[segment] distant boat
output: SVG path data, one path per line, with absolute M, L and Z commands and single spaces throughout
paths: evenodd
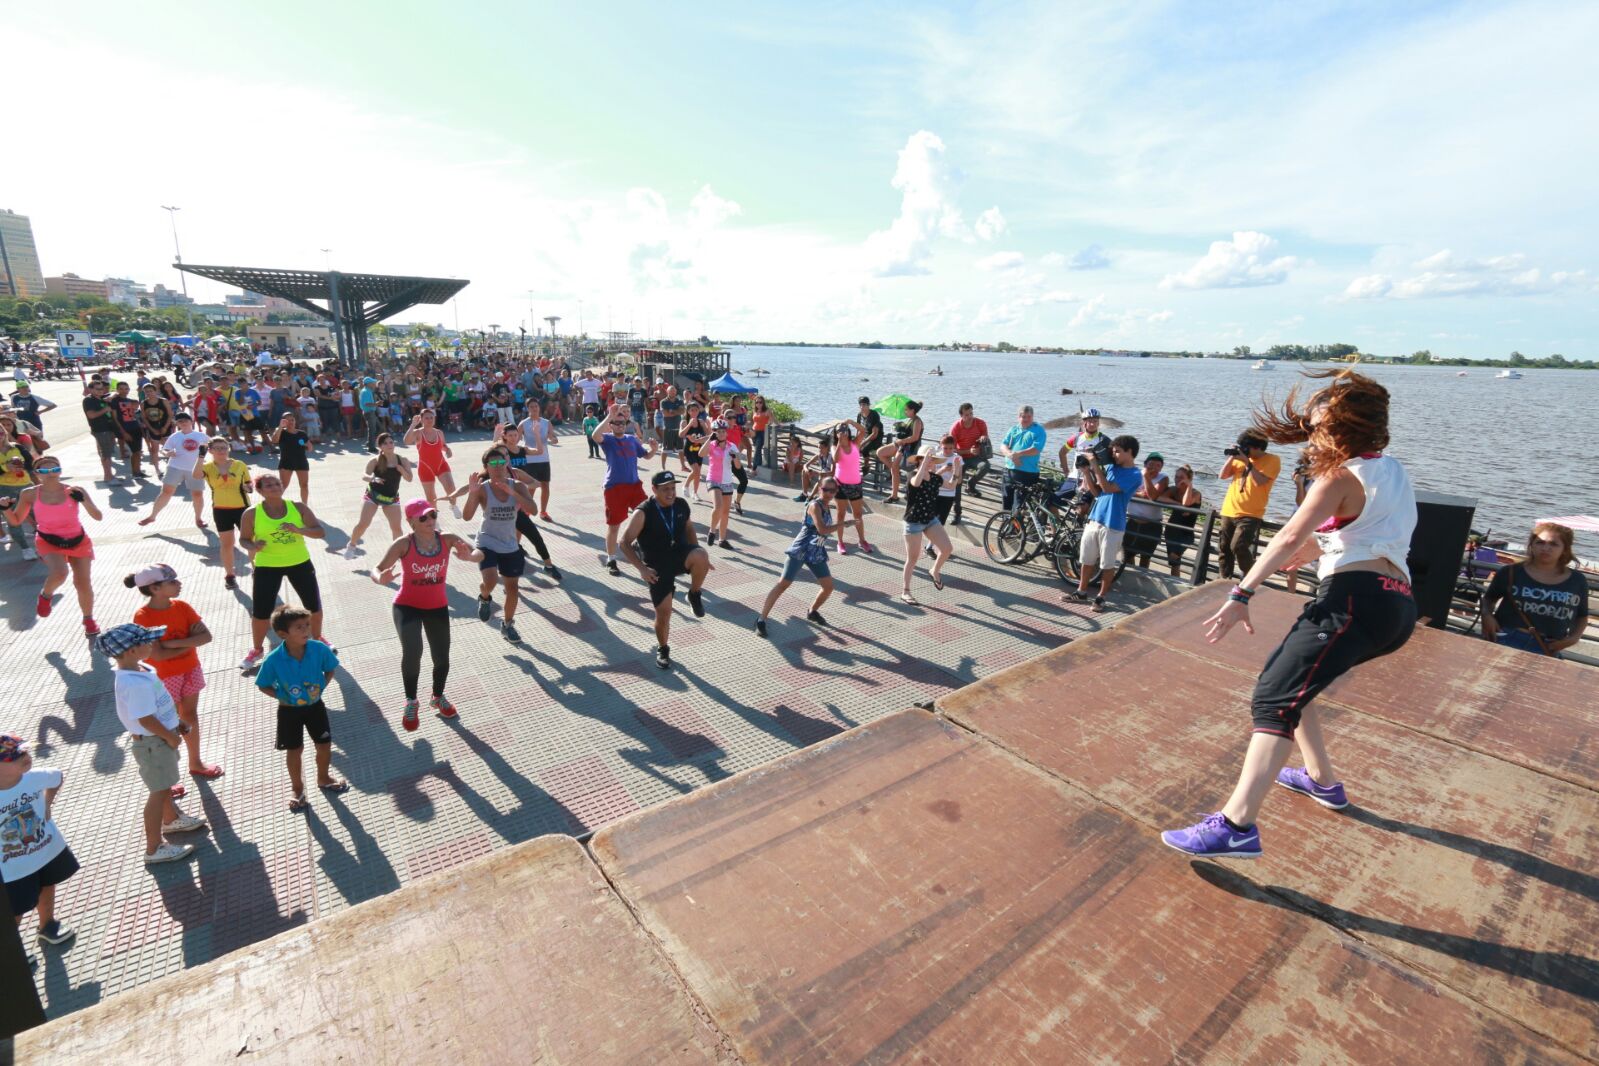
M 1462 370 L 1457 372 L 1456 377 L 1464 377 L 1468 376 L 1468 371 Z
M 1275 364 L 1269 360 L 1265 359 L 1261 359 L 1251 365 L 1251 369 L 1257 371 L 1266 371 L 1275 369 Z
M 930 376 L 943 376 L 944 373 L 941 366 L 936 366 L 927 372 Z
M 1496 379 L 1519 380 L 1524 376 L 1519 371 L 1512 369 L 1504 369 L 1494 376 Z

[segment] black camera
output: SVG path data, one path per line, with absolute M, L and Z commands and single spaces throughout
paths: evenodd
M 1224 455 L 1231 457 L 1240 457 L 1245 453 L 1239 448 L 1235 446 L 1224 449 Z

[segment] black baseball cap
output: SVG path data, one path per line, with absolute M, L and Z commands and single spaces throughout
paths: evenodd
M 669 470 L 662 470 L 653 475 L 651 481 L 651 485 L 655 487 L 670 484 L 675 484 L 678 480 L 673 472 Z

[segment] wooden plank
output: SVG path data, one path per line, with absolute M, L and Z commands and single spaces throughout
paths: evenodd
M 1462 1062 L 1527 1061 L 1543 1057 L 1527 1033 L 1234 875 L 1201 876 L 1155 841 L 1146 828 L 969 734 L 920 711 L 901 713 L 600 830 L 593 853 L 747 1063 L 941 1062 L 1420 1062 L 1446 1047 Z
M 1599 671 L 1578 663 L 1543 658 L 1456 633 L 1419 628 L 1400 654 L 1373 661 L 1335 681 L 1321 697 L 1589 788 L 1599 788 Z M 1253 637 L 1237 629 L 1218 645 L 1205 642 L 1203 621 L 1224 601 L 1228 586 L 1214 582 L 1168 601 L 1158 610 L 1142 612 L 1117 625 L 1116 631 L 1130 637 L 1154 639 L 1180 652 L 1256 675 L 1302 608 L 1306 599 L 1274 590 L 1262 590 L 1251 604 Z
M 173 975 L 32 1030 L 17 1040 L 18 1059 L 62 1065 L 137 1062 L 566 1063 L 709 1063 L 723 1060 L 715 1035 L 697 1016 L 691 1000 L 575 840 L 551 835 L 518 845 L 188 971 Z
M 1276 895 L 1357 935 L 1375 947 L 1583 1055 L 1599 1055 L 1599 973 L 1591 934 L 1599 919 L 1599 793 L 1332 704 L 1324 715 L 1329 746 L 1350 791 L 1351 809 L 1334 813 L 1280 789 L 1272 794 L 1261 820 L 1265 858 L 1238 871 Z M 1147 838 L 1219 808 L 1233 787 L 1248 736 L 1251 679 L 1233 667 L 1178 654 L 1161 642 L 1131 638 L 1123 626 L 1113 633 L 1077 643 L 941 699 L 941 712 L 1143 822 Z M 1402 670 L 1407 651 L 1393 659 Z

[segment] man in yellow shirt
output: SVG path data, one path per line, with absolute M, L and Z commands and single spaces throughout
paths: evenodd
M 1267 440 L 1247 431 L 1239 436 L 1236 447 L 1227 449 L 1228 459 L 1219 474 L 1220 479 L 1231 481 L 1223 505 L 1218 529 L 1221 579 L 1226 580 L 1234 578 L 1235 565 L 1240 576 L 1248 573 L 1255 561 L 1257 541 L 1273 484 L 1280 472 L 1280 458 L 1267 453 Z

